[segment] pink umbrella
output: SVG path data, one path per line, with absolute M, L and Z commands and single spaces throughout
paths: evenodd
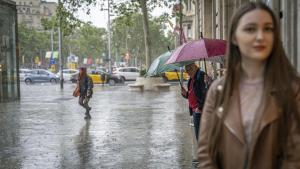
M 182 45 L 176 49 L 166 63 L 166 64 L 179 63 L 193 61 L 203 60 L 219 56 L 224 56 L 226 51 L 226 42 L 225 40 L 213 39 L 208 39 L 204 38 L 202 39 L 188 42 Z

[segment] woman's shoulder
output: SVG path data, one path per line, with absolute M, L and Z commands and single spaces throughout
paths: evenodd
M 294 79 L 292 83 L 292 87 L 293 91 L 296 95 L 300 95 L 300 77 L 299 79 L 298 77 Z
M 212 87 L 212 90 L 222 90 L 224 87 L 225 77 L 220 77 L 222 78 L 218 78 L 214 80 L 210 86 L 211 89 Z
M 225 78 L 224 77 L 220 77 L 222 78 L 215 79 L 210 86 L 207 93 L 207 97 L 217 97 L 218 93 L 221 93 L 223 91 L 224 87 Z

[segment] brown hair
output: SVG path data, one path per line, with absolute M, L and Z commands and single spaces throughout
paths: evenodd
M 78 82 L 84 77 L 87 75 L 87 69 L 85 67 L 81 67 L 80 70 L 78 77 Z M 82 73 L 81 74 L 81 72 L 82 72 Z
M 277 103 L 283 110 L 280 120 L 279 135 L 278 139 L 280 145 L 277 147 L 282 151 L 286 143 L 286 137 L 282 137 L 287 134 L 289 129 L 288 124 L 288 120 L 291 119 L 291 115 L 295 116 L 296 120 L 300 123 L 300 120 L 294 98 L 294 93 L 291 82 L 295 82 L 299 83 L 299 78 L 296 71 L 292 66 L 287 57 L 284 51 L 281 39 L 280 38 L 280 28 L 277 19 L 272 11 L 268 6 L 261 2 L 251 2 L 242 6 L 234 15 L 231 20 L 229 32 L 229 36 L 226 55 L 227 59 L 227 71 L 225 76 L 223 92 L 219 93 L 219 98 L 216 105 L 216 109 L 221 106 L 223 107 L 224 116 L 220 119 L 215 116 L 211 124 L 211 130 L 209 136 L 209 152 L 212 159 L 217 166 L 218 162 L 218 156 L 217 147 L 222 127 L 223 122 L 229 107 L 229 100 L 236 88 L 237 90 L 240 79 L 241 65 L 241 55 L 239 49 L 232 41 L 241 17 L 247 13 L 256 9 L 264 10 L 270 14 L 272 18 L 274 27 L 274 38 L 272 51 L 266 62 L 264 78 L 265 77 L 264 91 L 267 96 L 274 94 Z M 267 102 L 269 97 L 267 97 L 266 100 Z

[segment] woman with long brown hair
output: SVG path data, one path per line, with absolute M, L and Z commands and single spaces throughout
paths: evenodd
M 82 107 L 86 109 L 85 115 L 84 119 L 89 120 L 87 119 L 91 119 L 91 115 L 90 114 L 91 108 L 88 104 L 91 97 L 92 97 L 93 91 L 93 82 L 91 78 L 87 73 L 87 69 L 85 67 L 81 67 L 80 70 L 77 81 L 77 83 L 79 90 L 80 93 L 78 102 Z
M 290 63 L 284 51 L 280 37 L 280 31 L 278 21 L 269 7 L 260 2 L 252 2 L 244 5 L 236 12 L 231 21 L 228 42 L 227 55 L 227 72 L 225 77 L 215 81 L 211 86 L 209 90 L 203 112 L 200 130 L 198 149 L 199 168 L 204 169 L 294 169 L 300 168 L 300 120 L 299 116 L 300 110 L 300 81 L 297 73 Z

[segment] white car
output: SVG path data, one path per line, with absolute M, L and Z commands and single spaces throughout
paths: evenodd
M 70 81 L 72 76 L 78 73 L 79 71 L 75 69 L 63 69 L 63 78 L 68 81 Z M 56 75 L 59 77 L 60 77 L 60 70 Z
M 120 76 L 122 80 L 136 80 L 137 76 L 138 78 L 140 74 L 139 72 L 139 69 L 135 67 L 118 67 L 120 68 L 116 68 L 116 70 L 112 73 L 119 76 Z
M 26 76 L 32 72 L 32 70 L 28 69 L 21 69 L 23 68 L 19 69 L 19 73 L 20 81 L 23 81 L 25 77 Z

